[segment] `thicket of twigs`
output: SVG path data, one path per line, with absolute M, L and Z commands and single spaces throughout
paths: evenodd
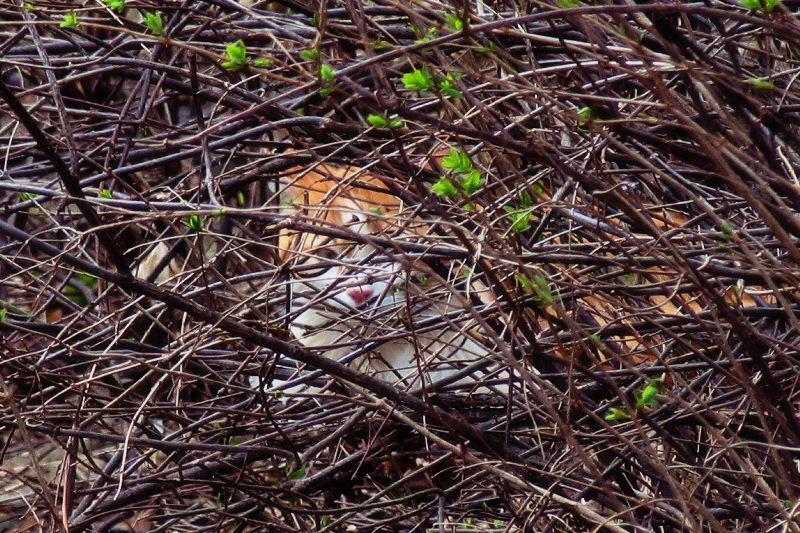
M 736 1 L 648 4 L 558 1 L 493 3 L 381 2 L 155 2 L 0 2 L 1 299 L 0 530 L 152 531 L 798 531 L 800 423 L 798 416 L 798 290 L 800 283 L 800 127 L 800 30 L 793 2 L 740 5 Z M 495 353 L 475 376 L 511 367 L 513 381 L 470 395 L 470 381 L 422 394 L 392 386 L 298 345 L 287 332 L 287 293 L 294 261 L 276 252 L 279 231 L 316 229 L 282 210 L 275 190 L 288 169 L 309 168 L 323 158 L 330 164 L 368 166 L 429 230 L 412 244 L 393 246 L 390 238 L 369 240 L 387 253 L 415 260 L 469 302 L 468 280 L 488 285 L 497 301 L 489 306 L 477 299 L 445 320 Z M 443 144 L 467 151 L 480 178 L 470 184 L 430 160 Z M 174 277 L 157 285 L 130 274 L 160 242 L 168 252 L 154 269 Z M 307 395 L 278 391 L 297 363 L 314 386 Z

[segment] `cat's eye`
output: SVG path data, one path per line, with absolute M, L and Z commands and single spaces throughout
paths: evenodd
M 329 261 L 339 258 L 339 252 L 335 249 L 331 247 L 327 247 L 311 252 L 312 256 L 316 259 Z
M 310 252 L 307 258 L 303 261 L 296 264 L 294 272 L 297 277 L 304 278 L 313 278 L 321 275 L 333 267 L 334 265 L 333 261 L 339 258 L 339 253 L 334 247 L 324 247 Z

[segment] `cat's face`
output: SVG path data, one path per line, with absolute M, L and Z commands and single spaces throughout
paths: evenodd
M 315 230 L 303 232 L 288 232 L 281 235 L 280 248 L 293 274 L 291 297 L 291 331 L 305 345 L 320 345 L 322 338 L 313 339 L 321 331 L 334 332 L 353 327 L 355 321 L 365 324 L 387 315 L 400 302 L 399 289 L 405 279 L 404 270 L 392 252 L 370 244 L 371 238 L 378 236 L 402 239 L 413 235 L 413 226 L 402 216 L 399 200 L 385 192 L 379 180 L 368 174 L 358 174 L 348 169 L 332 165 L 320 165 L 313 171 L 291 175 L 281 199 L 288 205 L 286 209 L 301 221 L 315 226 Z M 348 317 L 357 319 L 342 327 Z
M 487 360 L 491 352 L 471 336 L 473 327 L 466 324 L 468 300 L 454 291 L 446 280 L 401 251 L 397 243 L 408 242 L 422 244 L 427 227 L 405 210 L 399 200 L 387 192 L 378 177 L 335 165 L 321 165 L 311 172 L 292 174 L 285 182 L 283 201 L 289 203 L 286 210 L 301 222 L 314 225 L 314 229 L 284 233 L 280 239 L 281 253 L 292 274 L 289 325 L 292 334 L 306 347 L 322 349 L 329 358 L 353 355 L 357 367 L 380 378 L 411 389 L 443 380 L 457 380 L 458 372 L 472 364 Z M 455 262 L 446 267 L 455 272 L 461 269 Z M 383 240 L 379 246 L 375 238 Z

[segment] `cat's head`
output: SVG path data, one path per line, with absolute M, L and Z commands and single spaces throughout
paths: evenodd
M 349 317 L 358 317 L 359 321 L 365 323 L 390 313 L 393 305 L 399 302 L 398 291 L 405 278 L 405 270 L 395 253 L 383 246 L 374 246 L 374 237 L 394 239 L 399 242 L 414 235 L 417 230 L 409 217 L 404 214 L 399 200 L 388 192 L 376 176 L 345 167 L 333 165 L 320 165 L 311 170 L 292 173 L 285 181 L 282 198 L 287 213 L 291 213 L 301 225 L 307 225 L 307 231 L 288 231 L 281 234 L 279 242 L 281 253 L 292 274 L 291 309 L 291 329 L 301 341 L 313 331 L 320 329 L 336 330 L 338 323 Z
M 293 215 L 292 230 L 281 234 L 279 244 L 285 265 L 291 273 L 289 328 L 296 339 L 306 347 L 320 348 L 330 357 L 352 356 L 358 367 L 383 379 L 414 389 L 423 384 L 459 379 L 458 373 L 473 364 L 481 365 L 491 352 L 473 336 L 469 296 L 462 295 L 453 283 L 464 268 L 459 261 L 442 262 L 434 268 L 403 250 L 411 248 L 426 250 L 426 243 L 441 243 L 441 236 L 426 235 L 432 230 L 387 189 L 381 177 L 360 170 L 331 164 L 290 172 L 284 181 L 282 198 L 286 213 Z M 482 300 L 473 282 L 467 291 Z

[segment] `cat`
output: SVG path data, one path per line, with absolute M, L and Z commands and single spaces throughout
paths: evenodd
M 487 391 L 480 366 L 487 367 L 493 350 L 460 324 L 468 314 L 469 299 L 451 289 L 423 263 L 395 248 L 375 245 L 375 238 L 389 239 L 390 243 L 419 243 L 427 230 L 395 196 L 389 193 L 378 176 L 359 169 L 331 164 L 320 164 L 310 170 L 291 170 L 281 196 L 286 211 L 301 222 L 314 225 L 317 230 L 284 232 L 279 239 L 280 253 L 292 273 L 289 326 L 292 335 L 305 347 L 323 350 L 328 357 L 339 359 L 350 354 L 355 366 L 365 372 L 413 391 L 454 382 L 462 389 Z M 484 287 L 480 295 L 487 304 L 492 301 Z M 502 378 L 493 380 L 502 388 Z

